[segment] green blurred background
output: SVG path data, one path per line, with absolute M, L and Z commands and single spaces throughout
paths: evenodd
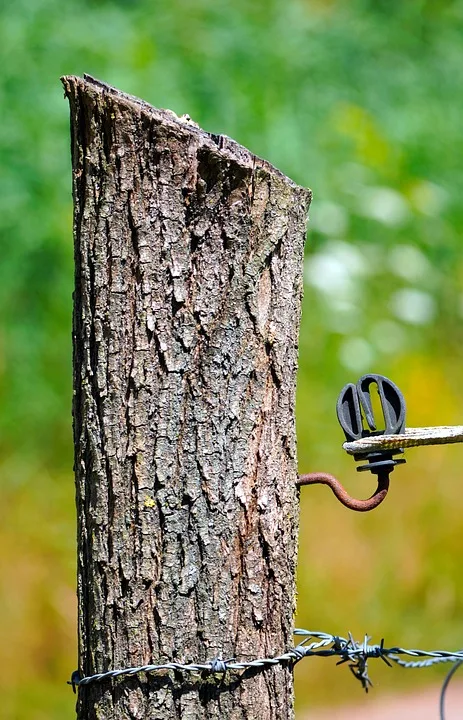
M 334 408 L 340 387 L 369 371 L 387 374 L 402 388 L 408 403 L 408 426 L 463 423 L 463 293 L 462 122 L 463 0 L 133 0 L 4 0 L 0 5 L 0 210 L 0 551 L 2 579 L 0 597 L 0 719 L 54 720 L 74 717 L 74 697 L 65 682 L 76 665 L 75 528 L 71 423 L 71 296 L 73 280 L 72 213 L 68 110 L 58 76 L 87 72 L 159 106 L 186 113 L 207 130 L 231 136 L 314 192 L 308 236 L 298 392 L 299 471 L 323 469 L 340 475 L 354 495 L 368 496 L 373 480 L 355 473 L 353 461 L 343 455 Z M 409 450 L 407 465 L 394 472 L 389 500 L 371 515 L 353 514 L 339 505 L 326 487 L 303 489 L 300 542 L 298 625 L 345 635 L 386 637 L 386 644 L 453 649 L 463 646 L 463 576 L 460 566 L 463 523 L 460 469 L 463 453 L 459 446 Z M 335 669 L 333 660 L 313 659 L 298 665 L 296 690 L 299 718 L 313 706 L 361 699 L 361 689 L 345 667 Z M 377 661 L 371 668 L 376 694 L 419 685 L 442 678 L 444 670 L 391 670 Z

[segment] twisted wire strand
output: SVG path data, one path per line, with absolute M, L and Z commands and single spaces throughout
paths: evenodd
M 208 672 L 212 674 L 223 673 L 227 671 L 242 671 L 254 668 L 263 668 L 288 662 L 295 663 L 309 654 L 317 655 L 317 648 L 328 645 L 331 641 L 331 636 L 326 635 L 323 639 L 308 646 L 301 644 L 278 656 L 247 661 L 239 662 L 235 660 L 224 660 L 216 658 L 209 662 L 201 663 L 188 663 L 174 662 L 159 664 L 152 664 L 115 670 L 111 670 L 81 678 L 74 673 L 74 679 L 68 683 L 76 686 L 87 685 L 91 683 L 127 675 L 133 675 L 141 673 L 155 673 L 167 670 L 182 671 L 188 673 L 197 673 Z M 334 654 L 330 650 L 328 654 Z
M 249 661 L 237 661 L 233 658 L 225 660 L 219 657 L 207 662 L 195 663 L 168 662 L 106 671 L 81 678 L 78 672 L 74 672 L 69 683 L 74 688 L 87 685 L 95 682 L 143 673 L 159 673 L 165 671 L 178 671 L 186 673 L 206 673 L 212 675 L 222 675 L 228 672 L 241 672 L 252 669 L 265 669 L 276 665 L 288 663 L 294 665 L 306 657 L 325 657 L 336 656 L 340 658 L 338 664 L 349 663 L 350 670 L 359 681 L 366 692 L 372 684 L 368 674 L 368 661 L 373 658 L 380 658 L 389 666 L 393 663 L 405 668 L 421 668 L 445 662 L 457 663 L 456 668 L 463 662 L 463 650 L 454 652 L 438 650 L 430 651 L 397 647 L 385 648 L 383 639 L 380 644 L 369 644 L 370 637 L 366 635 L 363 642 L 357 642 L 349 632 L 347 639 L 342 637 L 323 632 L 313 631 L 298 628 L 293 631 L 295 636 L 303 638 L 300 643 L 286 652 L 274 657 L 266 657 Z M 443 695 L 452 675 L 449 673 L 443 687 Z M 421 658 L 416 660 L 407 660 L 403 657 Z

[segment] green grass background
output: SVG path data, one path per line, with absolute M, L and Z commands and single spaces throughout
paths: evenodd
M 0 5 L 0 555 L 0 718 L 11 720 L 60 720 L 74 717 L 74 697 L 65 682 L 76 665 L 75 528 L 71 425 L 71 371 L 72 213 L 68 110 L 58 76 L 87 72 L 159 106 L 186 113 L 208 131 L 230 135 L 315 192 L 309 225 L 298 390 L 299 471 L 322 469 L 339 474 L 354 494 L 368 496 L 373 481 L 355 474 L 353 461 L 343 455 L 334 407 L 340 387 L 370 370 L 388 375 L 402 388 L 408 403 L 408 426 L 463 423 L 463 297 L 462 118 L 463 0 L 269 0 L 5 0 Z M 369 516 L 350 513 L 323 487 L 303 489 L 300 541 L 298 625 L 338 633 L 371 634 L 377 642 L 454 650 L 463 645 L 463 616 L 461 447 L 409 450 L 407 465 L 394 473 L 389 501 Z M 357 701 L 362 691 L 345 667 L 335 668 L 332 660 L 305 660 L 297 669 L 297 704 L 300 715 L 314 705 Z M 376 661 L 371 668 L 376 694 L 424 684 L 443 676 L 443 669 L 415 671 L 391 670 Z

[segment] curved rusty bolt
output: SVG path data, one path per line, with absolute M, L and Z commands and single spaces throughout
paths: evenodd
M 370 498 L 363 500 L 359 500 L 351 497 L 339 481 L 334 476 L 327 473 L 320 472 L 308 473 L 310 474 L 299 475 L 297 482 L 298 486 L 313 484 L 327 484 L 341 503 L 348 508 L 360 512 L 365 512 L 373 509 L 383 502 L 387 494 L 389 487 L 389 473 L 378 473 L 378 485 L 376 491 Z

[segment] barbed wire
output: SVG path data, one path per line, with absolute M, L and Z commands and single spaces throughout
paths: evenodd
M 366 693 L 373 684 L 368 674 L 368 662 L 372 659 L 379 658 L 389 666 L 395 664 L 405 668 L 423 668 L 442 663 L 456 663 L 445 679 L 442 689 L 440 703 L 442 720 L 445 693 L 451 678 L 456 670 L 463 662 L 463 649 L 453 652 L 441 650 L 427 651 L 416 649 L 408 649 L 396 646 L 386 648 L 383 640 L 378 644 L 369 644 L 370 637 L 365 635 L 363 642 L 356 642 L 350 632 L 347 638 L 327 633 L 296 628 L 293 632 L 295 636 L 305 639 L 283 654 L 273 657 L 266 657 L 249 661 L 238 661 L 234 658 L 224 659 L 217 657 L 210 661 L 202 663 L 192 663 L 170 662 L 159 664 L 150 664 L 103 672 L 80 678 L 78 671 L 74 672 L 69 683 L 75 692 L 76 688 L 109 679 L 140 674 L 160 673 L 166 671 L 215 675 L 223 675 L 228 672 L 241 672 L 254 669 L 265 669 L 276 665 L 295 664 L 307 657 L 339 657 L 338 665 L 346 663 L 355 677 L 361 684 Z M 421 659 L 413 660 L 404 659 L 409 657 Z

